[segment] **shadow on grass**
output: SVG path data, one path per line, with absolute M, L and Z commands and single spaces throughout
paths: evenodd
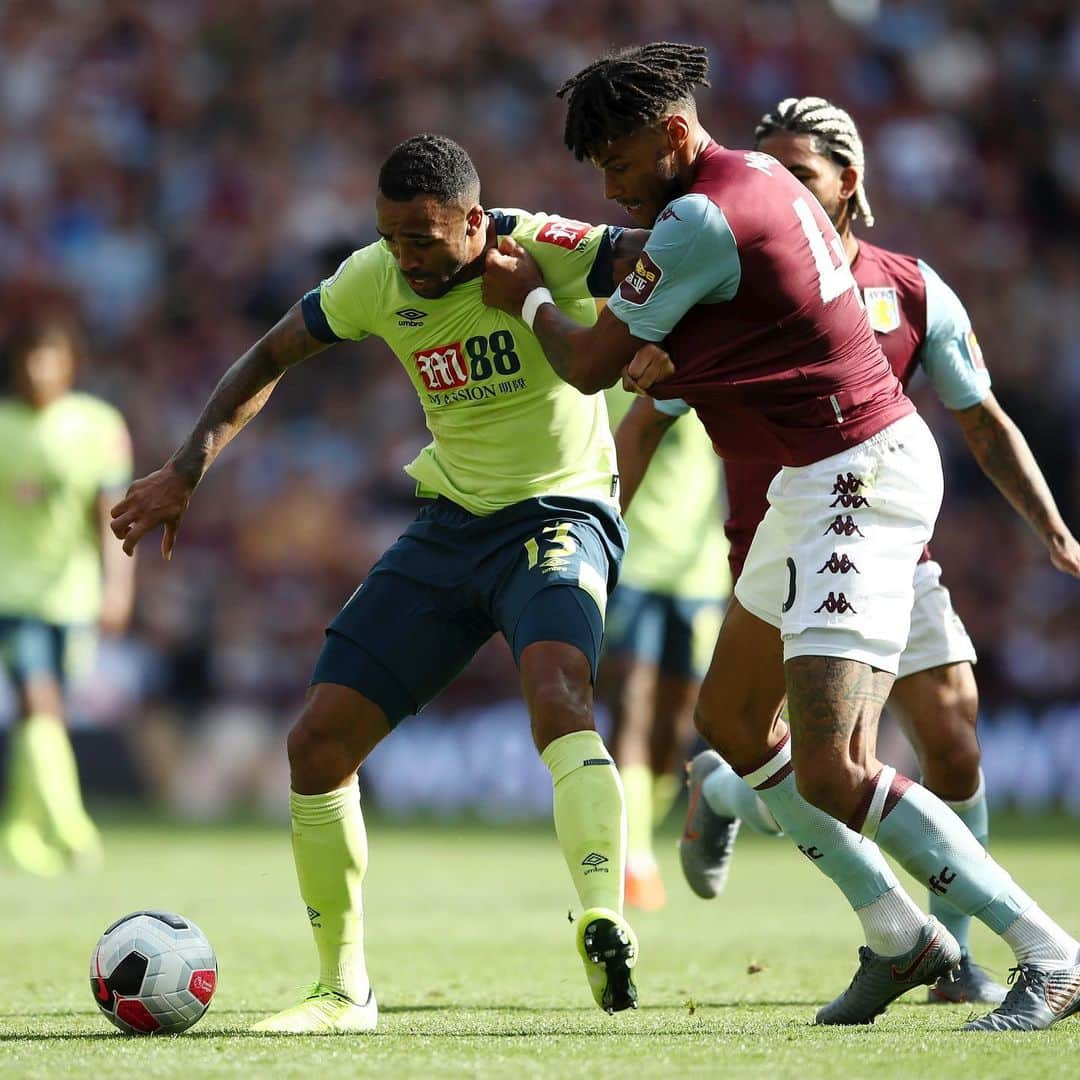
M 413 1014 L 461 1013 L 464 1017 L 470 1014 L 497 1013 L 534 1017 L 540 1023 L 545 1016 L 587 1012 L 578 1006 L 533 1007 L 518 1005 L 478 1005 L 465 1007 L 446 1004 L 393 1005 L 379 1009 L 381 1015 L 403 1017 Z M 718 1002 L 696 1002 L 691 1014 L 684 1003 L 646 1006 L 636 1011 L 641 1014 L 678 1013 L 674 1020 L 701 1023 L 703 1011 L 740 1009 L 751 1012 L 761 1008 L 792 1007 L 812 1007 L 816 1002 L 798 1001 Z M 112 1041 L 140 1041 L 143 1037 L 105 1029 L 96 1031 L 48 1032 L 0 1032 L 0 1044 L 26 1042 L 50 1043 Z M 243 1027 L 210 1027 L 173 1036 L 151 1036 L 151 1040 L 176 1039 L 198 1042 L 232 1038 L 257 1039 L 290 1037 L 267 1032 L 255 1032 Z M 421 1032 L 383 1031 L 365 1035 L 398 1037 L 419 1033 L 426 1037 L 459 1038 L 491 1038 L 524 1037 L 550 1033 L 519 1028 L 514 1030 L 474 1030 L 458 1032 L 437 1030 Z M 610 1032 L 598 1031 L 591 1025 L 572 1030 L 558 1031 L 558 1035 L 661 1037 L 680 1032 L 667 1030 L 629 1031 L 614 1027 Z M 227 1015 L 259 1017 L 267 1015 L 266 1009 L 230 1009 Z M 25 1017 L 0 1013 L 0 1024 L 25 1023 Z M 57 1013 L 55 1017 L 70 1015 L 73 1020 L 86 1020 L 82 1013 Z

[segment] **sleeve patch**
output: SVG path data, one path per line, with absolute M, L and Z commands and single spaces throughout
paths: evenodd
M 538 232 L 536 237 L 537 241 L 560 246 L 571 251 L 577 250 L 579 246 L 594 226 L 585 223 L 569 219 L 554 217 L 545 222 Z
M 622 299 L 632 304 L 641 305 L 646 302 L 661 280 L 663 272 L 646 251 L 642 251 L 633 269 L 619 286 L 619 294 Z
M 975 334 L 974 331 L 969 329 L 964 336 L 964 340 L 968 354 L 973 367 L 985 370 L 986 366 L 982 351 Z

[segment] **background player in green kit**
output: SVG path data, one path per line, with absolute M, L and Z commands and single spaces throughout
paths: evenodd
M 26 871 L 53 875 L 74 864 L 94 864 L 100 859 L 100 837 L 83 805 L 76 762 L 65 726 L 64 685 L 69 672 L 91 658 L 96 625 L 108 632 L 123 631 L 131 614 L 134 567 L 107 538 L 108 506 L 131 479 L 131 450 L 126 425 L 116 409 L 95 397 L 72 391 L 78 348 L 75 333 L 62 322 L 47 319 L 22 326 L 11 338 L 7 350 L 10 395 L 0 399 L 0 658 L 15 687 L 18 715 L 10 734 L 5 808 L 0 827 L 0 843 L 6 856 Z
M 618 511 L 615 454 L 602 395 L 584 396 L 556 377 L 524 322 L 482 304 L 480 279 L 486 250 L 508 235 L 535 254 L 567 314 L 583 323 L 595 321 L 595 301 L 613 291 L 612 264 L 641 242 L 641 235 L 520 211 L 484 212 L 476 170 L 464 149 L 446 138 L 421 134 L 395 148 L 380 170 L 376 210 L 380 241 L 355 252 L 231 367 L 215 390 L 188 440 L 161 469 L 134 484 L 114 510 L 113 530 L 130 553 L 149 530 L 164 524 L 163 555 L 169 557 L 190 496 L 218 453 L 259 410 L 286 369 L 340 339 L 379 335 L 397 355 L 418 393 L 433 440 L 406 469 L 429 502 L 331 623 L 302 714 L 288 736 L 293 846 L 300 887 L 321 960 L 318 981 L 301 1003 L 256 1025 L 258 1030 L 296 1034 L 373 1030 L 378 1014 L 363 955 L 361 883 L 367 865 L 367 842 L 355 772 L 371 750 L 402 718 L 418 711 L 454 678 L 493 632 L 502 632 L 518 664 L 536 744 L 553 776 L 555 829 L 584 911 L 576 924 L 577 945 L 597 1004 L 611 1012 L 635 1006 L 636 939 L 622 915 L 626 823 L 619 775 L 592 721 L 592 690 L 608 593 L 614 586 L 626 536 Z M 514 935 L 512 914 L 492 905 L 492 949 L 506 950 Z
M 620 582 L 608 605 L 604 656 L 598 692 L 608 705 L 613 719 L 612 745 L 624 786 L 628 827 L 626 904 L 648 910 L 662 908 L 667 898 L 652 847 L 653 828 L 665 817 L 679 789 L 675 771 L 694 734 L 693 717 L 699 686 L 710 660 L 729 583 L 719 506 L 720 469 L 710 440 L 695 415 L 677 420 L 664 436 L 625 516 L 631 540 L 620 574 Z M 629 410 L 636 397 L 616 385 L 605 392 L 613 431 Z

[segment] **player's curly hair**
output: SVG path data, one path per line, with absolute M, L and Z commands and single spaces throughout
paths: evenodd
M 396 146 L 381 166 L 378 178 L 378 189 L 385 197 L 394 201 L 408 201 L 419 195 L 432 195 L 445 204 L 460 200 L 475 201 L 479 199 L 480 183 L 477 171 L 467 151 L 455 141 L 440 135 L 425 133 L 411 137 Z
M 568 97 L 564 141 L 579 161 L 591 156 L 608 143 L 661 120 L 672 106 L 680 105 L 694 108 L 694 88 L 708 85 L 708 59 L 705 47 L 669 42 L 656 42 L 618 50 L 592 63 L 567 80 L 558 92 L 558 98 Z
M 801 98 L 787 98 L 779 102 L 775 109 L 763 116 L 755 129 L 755 138 L 758 142 L 777 131 L 781 131 L 812 136 L 815 141 L 815 150 L 842 167 L 853 166 L 859 170 L 859 182 L 852 196 L 853 204 L 850 209 L 852 219 L 859 217 L 869 227 L 875 223 L 864 185 L 865 159 L 862 140 L 854 120 L 847 111 L 822 98 L 810 96 Z

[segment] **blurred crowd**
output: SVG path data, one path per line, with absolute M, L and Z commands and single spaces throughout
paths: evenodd
M 461 140 L 477 160 L 486 205 L 557 210 L 582 219 L 620 221 L 620 208 L 603 202 L 600 176 L 561 147 L 563 105 L 553 95 L 562 79 L 613 45 L 663 38 L 704 42 L 712 59 L 712 89 L 701 96 L 704 123 L 720 142 L 747 146 L 759 115 L 788 94 L 828 96 L 852 111 L 865 133 L 874 242 L 925 257 L 957 291 L 972 314 L 1001 402 L 1026 432 L 1072 527 L 1080 527 L 1080 304 L 1080 11 L 1068 0 L 506 0 L 325 3 L 295 0 L 8 0 L 0 8 L 0 334 L 13 315 L 41 302 L 69 305 L 85 323 L 93 347 L 80 383 L 120 406 L 132 429 L 139 472 L 158 466 L 179 443 L 222 370 L 349 251 L 373 240 L 373 195 L 378 164 L 397 141 L 425 129 Z M 185 720 L 221 703 L 257 709 L 285 724 L 301 697 L 327 621 L 414 512 L 412 486 L 400 469 L 427 439 L 415 393 L 384 345 L 340 345 L 290 373 L 262 414 L 217 464 L 194 499 L 172 564 L 163 564 L 150 542 L 142 548 L 137 619 L 131 639 L 105 650 L 102 680 L 85 691 L 88 710 L 113 717 L 158 706 Z M 978 671 L 986 703 L 1080 701 L 1080 587 L 1052 570 L 1043 550 L 980 474 L 945 413 L 927 408 L 947 460 L 947 496 L 934 548 L 982 657 Z M 506 651 L 493 643 L 453 691 L 447 706 L 488 703 L 516 694 L 516 678 Z

